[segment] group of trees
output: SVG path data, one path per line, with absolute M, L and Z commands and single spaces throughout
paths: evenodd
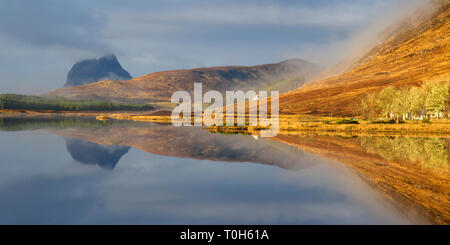
M 362 97 L 359 109 L 362 117 L 364 119 L 372 120 L 376 118 L 381 117 L 388 119 L 395 119 L 396 121 L 410 119 L 424 119 L 432 117 L 439 118 L 443 118 L 448 116 L 449 104 L 449 82 L 444 82 L 437 81 L 424 83 L 421 87 L 399 88 L 391 86 L 384 89 L 377 93 L 368 94 Z
M 55 98 L 46 98 L 35 96 L 29 96 L 13 94 L 2 94 L 0 97 L 0 109 L 31 110 L 42 110 L 65 111 L 103 111 L 126 110 L 148 110 L 153 109 L 153 106 L 146 104 L 138 104 L 116 103 L 104 101 L 84 101 L 70 100 Z

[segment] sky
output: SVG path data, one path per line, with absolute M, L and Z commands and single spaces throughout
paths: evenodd
M 96 58 L 112 53 L 116 55 L 124 68 L 135 78 L 156 71 L 227 65 L 252 65 L 274 63 L 290 58 L 301 58 L 325 66 L 331 66 L 338 62 L 356 49 L 361 49 L 383 29 L 420 6 L 426 0 L 287 0 L 283 1 L 255 0 L 231 0 L 225 1 L 203 0 L 156 0 L 152 1 L 138 0 L 123 1 L 115 0 L 42 0 L 0 0 L 0 93 L 40 94 L 63 86 L 67 73 L 75 62 L 88 58 Z

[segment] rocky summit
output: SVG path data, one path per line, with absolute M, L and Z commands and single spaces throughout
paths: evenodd
M 64 87 L 75 86 L 79 86 L 99 81 L 108 80 L 118 80 L 120 81 L 132 79 L 131 75 L 121 66 L 116 56 L 112 54 L 101 57 L 102 58 L 97 59 L 87 59 L 80 61 L 73 65 L 68 74 Z

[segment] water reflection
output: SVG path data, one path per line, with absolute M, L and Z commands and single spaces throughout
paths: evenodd
M 360 137 L 360 143 L 363 150 L 368 153 L 375 153 L 379 155 L 383 158 L 390 161 L 396 161 L 414 163 L 418 163 L 423 167 L 435 171 L 448 172 L 449 168 L 449 160 L 448 156 L 450 151 L 450 139 L 440 138 L 398 137 Z
M 65 138 L 67 150 L 75 161 L 84 164 L 97 165 L 103 168 L 108 169 L 113 169 L 119 161 L 121 157 L 129 151 L 130 147 L 126 146 L 120 146 L 114 145 L 110 146 L 97 144 L 90 142 L 78 139 L 73 139 Z
M 288 169 L 300 169 L 309 167 L 315 161 L 310 161 L 311 155 L 299 150 L 295 147 L 265 139 L 259 140 L 247 136 L 211 134 L 207 131 L 200 128 L 188 127 L 174 127 L 170 125 L 158 125 L 150 123 L 137 123 L 130 121 L 111 120 L 107 121 L 99 121 L 94 118 L 48 117 L 42 117 L 20 118 L 4 118 L 0 123 L 0 130 L 11 131 L 45 129 L 52 133 L 68 139 L 82 140 L 92 144 L 84 144 L 80 147 L 75 146 L 68 149 L 71 155 L 75 155 L 77 161 L 102 162 L 98 157 L 103 157 L 107 161 L 111 160 L 101 153 L 93 154 L 100 149 L 94 145 L 101 146 L 103 153 L 106 146 L 125 146 L 143 150 L 150 153 L 168 156 L 219 161 L 236 162 L 251 162 L 277 166 Z M 110 161 L 109 165 L 117 164 Z
M 11 133 L 1 133 L 0 143 L 5 145 L 1 150 L 3 162 L 0 166 L 0 209 L 15 211 L 0 215 L 0 223 L 86 223 L 219 224 L 229 223 L 244 224 L 260 223 L 269 224 L 382 224 L 427 223 L 422 217 L 436 223 L 449 223 L 449 219 L 448 138 L 371 137 L 349 137 L 310 135 L 280 135 L 275 138 L 255 140 L 252 136 L 212 134 L 203 129 L 118 121 L 101 122 L 90 118 L 40 118 L 3 118 L 0 122 L 0 130 Z M 77 162 L 115 170 L 109 171 L 64 164 L 69 156 Z M 55 214 L 49 214 L 37 207 L 54 205 Z M 65 149 L 55 139 L 65 140 L 68 153 L 58 154 Z M 342 163 L 357 171 L 357 175 L 343 167 Z M 40 132 L 47 132 L 60 137 L 50 138 Z M 25 154 L 16 154 L 22 148 L 31 149 Z M 69 210 L 75 210 L 73 216 L 63 216 Z M 325 164 L 324 158 L 339 161 Z M 22 143 L 19 137 L 25 137 Z M 73 207 L 78 202 L 81 206 Z
M 120 124 L 124 125 L 129 124 L 129 122 L 123 121 L 99 121 L 92 117 L 77 117 L 55 116 L 35 115 L 37 116 L 24 116 L 16 115 L 6 116 L 0 115 L 0 131 L 16 131 L 33 130 L 49 128 L 57 129 L 61 129 L 73 127 L 82 128 L 96 128 Z
M 307 154 L 295 147 L 266 139 L 255 140 L 253 137 L 238 135 L 226 135 L 212 134 L 207 131 L 200 128 L 178 127 L 174 127 L 170 125 L 162 125 L 146 124 L 142 125 L 113 126 L 98 128 L 72 128 L 63 130 L 57 129 L 47 129 L 51 133 L 68 138 L 80 139 L 98 144 L 107 145 L 121 145 L 128 146 L 145 151 L 149 153 L 167 156 L 205 160 L 232 162 L 248 162 L 259 163 L 269 165 L 275 165 L 281 168 L 295 170 L 307 168 L 315 163 L 311 159 L 311 154 Z
M 428 218 L 433 222 L 441 224 L 450 224 L 450 194 L 449 161 L 449 139 L 441 137 L 369 136 L 351 136 L 343 137 L 339 135 L 279 135 L 274 140 L 294 145 L 306 151 L 338 161 L 354 169 L 371 185 L 399 205 L 399 210 L 412 210 Z

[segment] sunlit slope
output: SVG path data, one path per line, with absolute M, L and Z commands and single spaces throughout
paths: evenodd
M 364 94 L 380 90 L 391 85 L 399 87 L 404 86 L 418 85 L 425 81 L 437 78 L 450 77 L 450 29 L 449 14 L 450 0 L 434 1 L 408 18 L 388 29 L 382 34 L 386 37 L 384 41 L 377 45 L 357 61 L 344 73 L 319 81 L 309 84 L 297 90 L 284 94 L 280 98 L 280 107 L 281 113 L 332 115 L 356 115 L 359 97 Z

